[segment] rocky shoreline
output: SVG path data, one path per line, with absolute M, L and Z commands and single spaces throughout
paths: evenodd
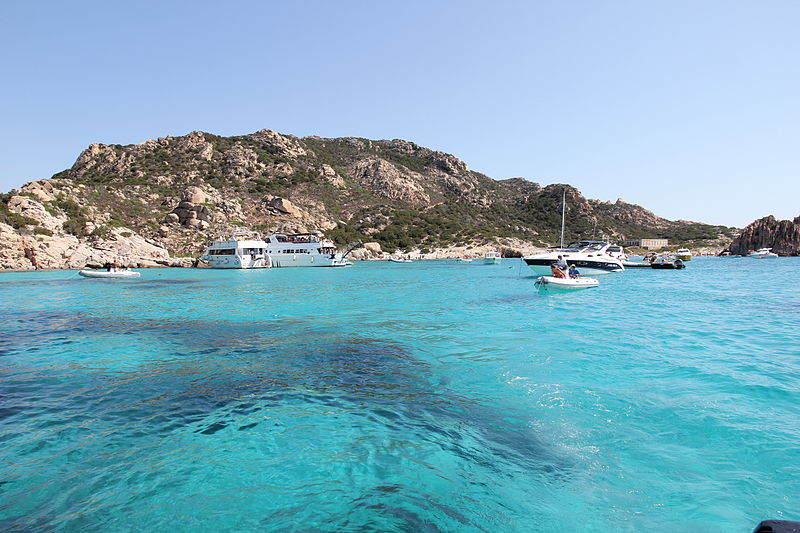
M 158 249 L 159 258 L 150 259 L 146 254 L 153 253 L 148 246 L 144 247 L 144 256 L 136 255 L 137 248 L 133 247 L 127 242 L 103 241 L 101 248 L 93 249 L 87 243 L 83 243 L 74 248 L 66 247 L 74 253 L 60 261 L 50 255 L 43 257 L 34 255 L 32 262 L 25 252 L 16 255 L 17 262 L 9 261 L 8 257 L 0 257 L 0 271 L 19 272 L 38 270 L 78 270 L 84 268 L 100 268 L 107 263 L 116 262 L 127 267 L 140 269 L 153 268 L 209 268 L 206 264 L 195 257 L 172 257 L 163 249 Z M 482 259 L 487 251 L 500 251 L 505 259 L 515 259 L 545 251 L 546 248 L 532 246 L 528 243 L 514 242 L 503 246 L 454 247 L 430 251 L 426 253 L 416 249 L 401 253 L 389 253 L 381 251 L 379 243 L 368 243 L 350 253 L 348 258 L 355 261 L 381 261 L 399 257 L 412 259 L 416 261 L 437 260 L 456 260 L 462 258 Z M 700 248 L 693 251 L 696 256 L 715 256 L 720 254 L 721 249 Z M 52 249 L 64 250 L 64 244 L 56 245 L 52 241 L 42 240 L 38 243 L 50 251 L 49 244 L 53 244 Z M 0 237 L 2 237 L 2 224 L 0 224 Z
M 572 209 L 566 232 L 576 238 L 606 234 L 611 241 L 622 242 L 624 236 L 653 233 L 715 246 L 731 242 L 733 228 L 683 221 L 670 221 L 620 199 L 613 203 L 587 199 L 576 189 L 565 184 L 542 185 L 520 178 L 496 180 L 472 170 L 457 157 L 401 140 L 299 138 L 264 129 L 248 135 L 224 137 L 202 132 L 150 140 L 132 146 L 92 144 L 80 154 L 72 167 L 44 180 L 34 181 L 0 197 L 0 270 L 83 268 L 115 262 L 136 268 L 191 265 L 210 240 L 242 227 L 263 233 L 321 231 L 339 243 L 362 241 L 373 245 L 353 252 L 353 259 L 376 259 L 397 255 L 436 259 L 482 256 L 489 249 L 509 255 L 525 255 L 556 241 L 563 196 Z

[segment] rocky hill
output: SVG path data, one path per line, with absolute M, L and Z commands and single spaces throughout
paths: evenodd
M 523 252 L 557 242 L 559 234 L 562 190 L 567 189 L 567 238 L 588 238 L 604 234 L 617 242 L 623 238 L 666 237 L 677 244 L 720 246 L 733 238 L 732 228 L 663 219 L 641 207 L 619 200 L 613 203 L 590 200 L 568 185 L 542 186 L 520 178 L 498 181 L 471 170 L 459 158 L 402 140 L 372 140 L 357 138 L 294 137 L 263 129 L 247 136 L 224 137 L 196 131 L 182 137 L 168 137 L 128 146 L 93 144 L 81 153 L 72 167 L 47 179 L 33 182 L 0 197 L 0 268 L 75 267 L 115 260 L 136 266 L 176 263 L 175 257 L 198 257 L 208 240 L 239 226 L 264 232 L 321 230 L 341 244 L 356 240 L 378 243 L 384 252 L 409 251 L 432 255 L 488 246 Z
M 724 250 L 736 255 L 746 255 L 749 250 L 756 250 L 766 247 L 771 247 L 774 252 L 782 256 L 800 256 L 800 216 L 792 220 L 777 220 L 772 216 L 768 216 L 750 223 Z

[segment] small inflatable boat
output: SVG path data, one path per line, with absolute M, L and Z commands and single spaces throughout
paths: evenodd
M 128 269 L 122 270 L 107 271 L 103 270 L 80 270 L 78 275 L 89 278 L 139 278 L 141 273 L 132 271 Z
M 590 288 L 599 286 L 599 280 L 592 278 L 586 278 L 582 277 L 576 278 L 558 278 L 551 276 L 541 276 L 536 279 L 535 285 L 537 288 L 542 289 L 570 290 Z
M 677 269 L 677 270 L 686 268 L 685 264 L 679 259 L 673 259 L 675 260 L 667 259 L 662 260 L 658 260 L 652 263 L 651 268 L 656 269 Z

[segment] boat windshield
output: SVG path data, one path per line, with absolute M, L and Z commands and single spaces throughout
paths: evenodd
M 583 251 L 599 251 L 608 246 L 608 243 L 601 241 L 578 241 L 571 243 L 563 250 L 566 251 L 576 252 Z

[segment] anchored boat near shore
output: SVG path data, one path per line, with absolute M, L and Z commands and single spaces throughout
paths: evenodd
M 83 277 L 89 278 L 108 279 L 113 279 L 136 278 L 140 277 L 140 273 L 126 268 L 124 269 L 96 270 L 80 270 L 78 274 Z
M 495 251 L 487 251 L 484 256 L 484 264 L 500 264 L 502 256 L 499 252 Z
M 348 266 L 353 263 L 346 260 L 343 253 L 338 252 L 333 242 L 314 232 L 293 234 L 276 233 L 262 239 L 256 232 L 238 231 L 232 233 L 228 239 L 213 241 L 200 259 L 208 263 L 211 268 L 230 268 L 239 269 L 297 267 L 331 267 Z
M 353 265 L 345 258 L 346 254 L 339 252 L 332 241 L 315 232 L 291 234 L 276 233 L 266 237 L 267 252 L 272 262 L 272 266 L 277 268 L 288 267 L 341 267 Z
M 625 267 L 619 258 L 609 254 L 609 248 L 615 248 L 606 241 L 576 241 L 563 248 L 558 248 L 534 255 L 523 257 L 523 261 L 539 275 L 546 275 L 550 273 L 551 264 L 558 262 L 559 256 L 563 257 L 570 265 L 574 264 L 583 273 L 593 275 L 624 271 Z
M 228 239 L 212 241 L 200 259 L 208 263 L 211 268 L 224 269 L 243 269 L 270 268 L 272 264 L 267 252 L 267 243 L 263 241 L 257 233 L 246 231 L 234 231 Z
M 565 214 L 566 210 L 566 191 L 564 191 L 562 199 L 562 218 L 560 247 L 522 258 L 524 262 L 538 274 L 545 277 L 551 273 L 551 266 L 556 263 L 562 258 L 569 264 L 577 267 L 585 274 L 593 275 L 624 271 L 625 269 L 622 262 L 625 257 L 622 247 L 602 241 L 584 240 L 574 242 L 564 247 Z
M 661 255 L 651 262 L 651 269 L 659 269 L 678 270 L 686 268 L 685 264 L 682 260 L 671 255 Z
M 777 258 L 779 254 L 773 253 L 771 248 L 761 248 L 755 251 L 751 250 L 748 253 L 747 257 L 756 258 Z

